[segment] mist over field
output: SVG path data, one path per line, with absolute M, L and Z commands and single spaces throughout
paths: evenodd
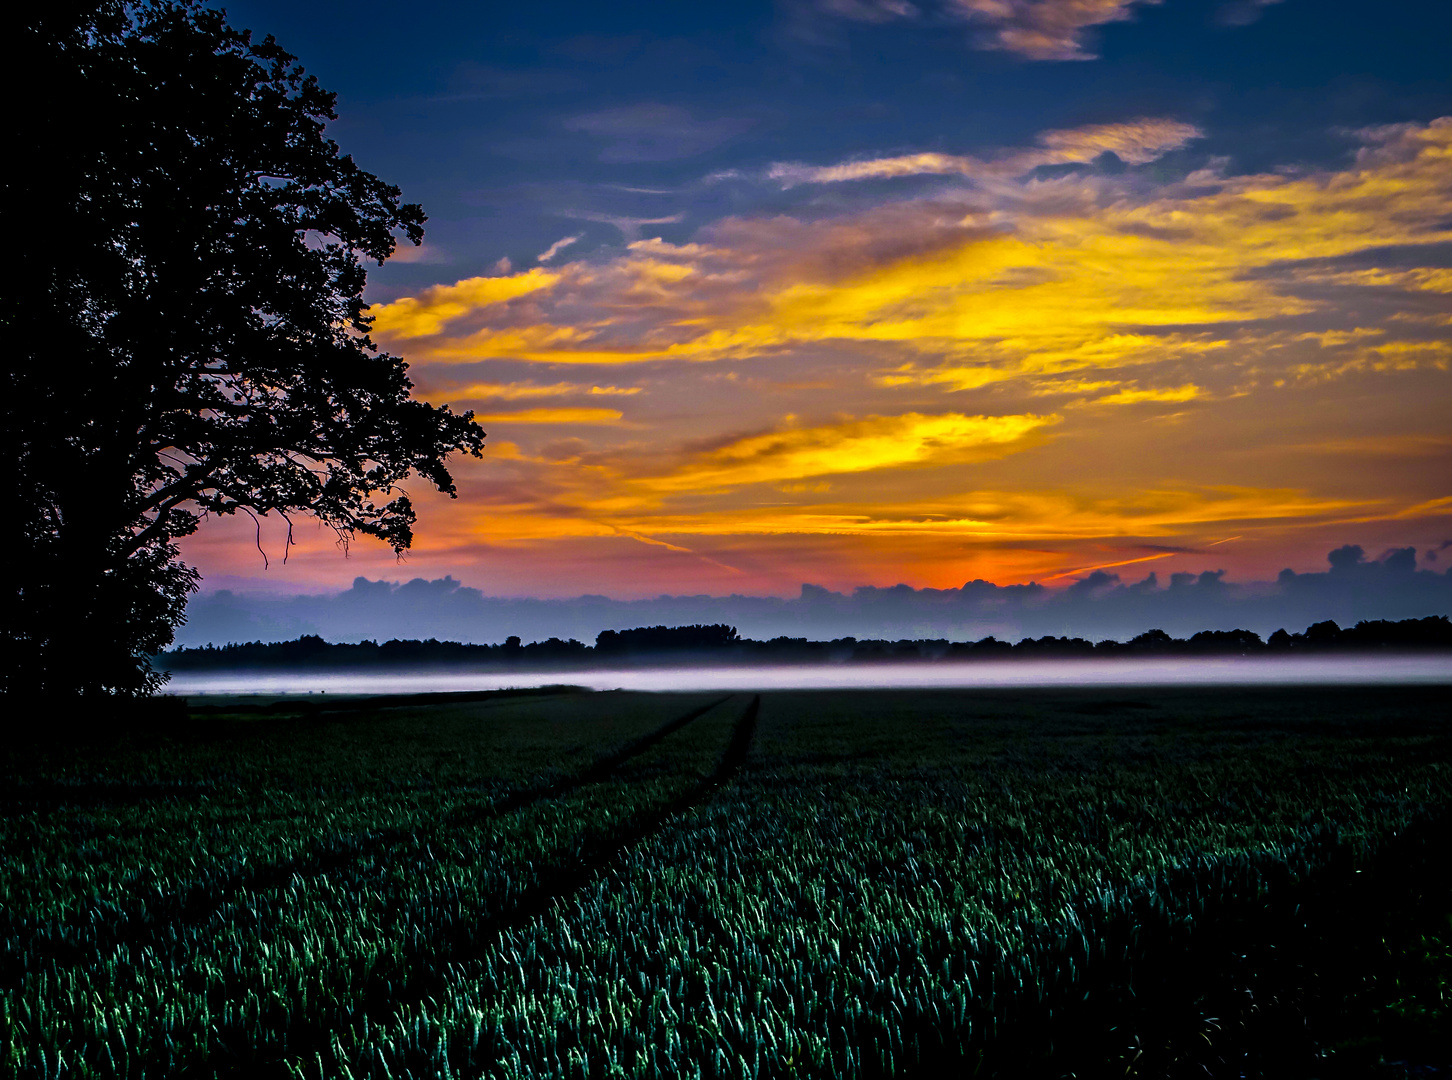
M 595 669 L 564 672 L 391 671 L 377 673 L 323 670 L 182 672 L 174 674 L 166 692 L 181 695 L 220 694 L 397 694 L 468 692 L 569 684 L 599 691 L 620 690 L 662 692 L 801 690 L 1092 687 L 1419 685 L 1452 683 L 1452 656 L 1431 657 L 1195 658 L 1132 660 L 1083 660 L 853 665 L 700 667 L 686 665 Z
M 952 590 L 860 587 L 848 595 L 805 583 L 796 597 L 680 595 L 621 601 L 597 594 L 564 599 L 490 597 L 451 578 L 394 582 L 358 577 L 349 590 L 334 594 L 272 597 L 223 590 L 194 596 L 176 642 L 181 647 L 249 641 L 286 641 L 311 633 L 337 643 L 412 637 L 497 645 L 513 634 L 527 641 L 554 637 L 590 641 L 602 630 L 654 625 L 729 623 L 749 638 L 943 638 L 974 641 L 990 634 L 1005 640 L 1044 635 L 1125 638 L 1155 627 L 1180 637 L 1202 630 L 1247 629 L 1265 636 L 1283 627 L 1294 631 L 1328 618 L 1346 626 L 1362 620 L 1418 618 L 1452 611 L 1452 551 L 1444 555 L 1400 547 L 1370 558 L 1360 546 L 1347 545 L 1328 553 L 1328 570 L 1316 574 L 1284 570 L 1274 581 L 1232 582 L 1219 569 L 1128 581 L 1115 572 L 1097 571 L 1067 587 L 1055 589 L 1036 584 L 1000 586 L 979 579 Z

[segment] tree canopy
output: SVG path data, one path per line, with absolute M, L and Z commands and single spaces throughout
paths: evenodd
M 335 529 L 344 543 L 359 533 L 401 550 L 411 545 L 415 511 L 402 483 L 412 473 L 454 496 L 446 459 L 453 451 L 479 455 L 484 438 L 471 415 L 413 400 L 405 362 L 374 347 L 363 291 L 366 259 L 382 264 L 401 237 L 418 244 L 426 215 L 391 186 L 361 168 L 324 134 L 336 101 L 269 36 L 260 42 L 193 0 L 123 3 L 104 1 L 89 6 L 60 3 L 24 15 L 18 54 L 28 58 L 34 92 L 17 102 L 16 136 L 2 204 L 11 247 L 0 319 L 10 356 L 4 375 L 5 436 L 21 524 L 19 565 L 3 636 L 5 689 L 145 692 L 161 683 L 145 659 L 169 643 L 198 575 L 180 560 L 176 543 L 210 514 L 308 512 Z

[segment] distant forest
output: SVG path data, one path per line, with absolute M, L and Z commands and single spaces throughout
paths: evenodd
M 199 670 L 460 667 L 506 669 L 569 669 L 669 661 L 682 664 L 788 664 L 1176 656 L 1268 656 L 1361 652 L 1417 652 L 1452 650 L 1452 624 L 1446 615 L 1416 619 L 1363 621 L 1345 630 L 1333 621 L 1320 622 L 1295 635 L 1280 629 L 1265 639 L 1247 630 L 1203 631 L 1182 639 L 1154 629 L 1125 641 L 1046 636 L 1011 643 L 989 636 L 975 642 L 952 642 L 946 639 L 864 640 L 848 637 L 827 641 L 782 637 L 761 641 L 740 638 L 735 628 L 724 624 L 603 630 L 592 645 L 556 638 L 525 644 L 515 635 L 498 645 L 468 644 L 427 639 L 332 644 L 313 634 L 280 643 L 257 642 L 172 650 L 156 657 L 156 667 L 174 672 Z

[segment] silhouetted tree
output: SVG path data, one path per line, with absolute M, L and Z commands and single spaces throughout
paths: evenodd
M 395 233 L 419 243 L 425 215 L 324 137 L 336 101 L 269 37 L 258 43 L 194 0 L 79 5 L 61 0 L 21 11 L 9 45 L 24 62 L 24 94 L 13 76 L 3 203 L 8 266 L 0 312 L 9 359 L 3 379 L 4 438 L 14 483 L 9 502 L 21 522 L 12 593 L 0 640 L 6 689 L 145 692 L 162 681 L 145 660 L 169 642 L 198 576 L 179 560 L 174 540 L 192 533 L 204 515 L 304 511 L 333 527 L 343 542 L 362 532 L 400 549 L 410 546 L 415 512 L 400 484 L 413 472 L 453 496 L 445 458 L 452 451 L 480 452 L 483 434 L 466 414 L 412 400 L 405 364 L 369 342 L 363 259 L 384 261 L 395 249 Z

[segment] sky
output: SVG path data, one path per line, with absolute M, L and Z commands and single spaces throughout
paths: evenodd
M 286 564 L 284 523 L 211 519 L 183 547 L 208 592 L 280 596 L 344 591 L 358 578 L 451 580 L 484 596 L 634 600 L 666 594 L 796 597 L 805 582 L 846 594 L 861 586 L 945 590 L 973 580 L 1066 589 L 1098 571 L 1129 582 L 1211 570 L 1243 583 L 1326 570 L 1327 552 L 1354 543 L 1371 563 L 1411 547 L 1416 569 L 1444 574 L 1452 556 L 1452 288 L 1452 4 L 1310 0 L 781 0 L 777 3 L 397 4 L 255 0 L 227 5 L 231 23 L 273 35 L 340 98 L 331 138 L 429 213 L 426 241 L 369 272 L 375 341 L 408 361 L 419 398 L 475 411 L 490 438 L 482 461 L 456 460 L 457 501 L 417 483 L 418 539 L 404 559 L 365 539 L 342 551 L 331 532 L 300 519 Z

